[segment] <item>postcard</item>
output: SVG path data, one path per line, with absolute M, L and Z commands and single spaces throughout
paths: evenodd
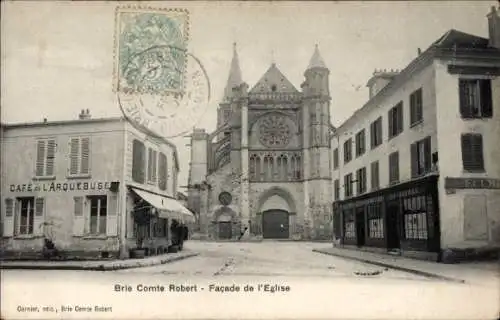
M 0 230 L 1 319 L 497 319 L 500 315 L 500 18 L 499 2 L 491 1 L 379 1 L 5 1 L 1 2 L 1 84 L 0 165 L 1 169 Z

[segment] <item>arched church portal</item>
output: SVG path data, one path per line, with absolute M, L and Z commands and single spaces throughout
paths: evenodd
M 290 214 L 295 212 L 295 208 L 293 199 L 289 193 L 282 189 L 278 188 L 272 188 L 264 193 L 261 197 L 260 206 L 260 210 L 262 217 L 262 236 L 266 239 L 286 239 L 290 237 Z

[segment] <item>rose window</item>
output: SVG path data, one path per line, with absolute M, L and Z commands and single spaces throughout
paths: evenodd
M 289 144 L 290 138 L 290 128 L 286 122 L 286 119 L 282 116 L 276 115 L 272 115 L 261 120 L 259 129 L 260 139 L 261 143 L 269 147 L 283 147 Z

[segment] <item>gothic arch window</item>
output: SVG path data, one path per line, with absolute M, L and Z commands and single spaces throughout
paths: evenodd
M 282 158 L 280 155 L 279 158 L 278 156 L 276 160 L 277 166 L 277 178 L 280 179 L 281 177 L 282 160 Z
M 274 160 L 272 156 L 270 155 L 265 155 L 264 160 L 264 169 L 263 167 L 264 175 L 264 180 L 267 181 L 271 181 L 273 177 L 273 169 L 274 165 L 273 164 Z
M 287 155 L 283 154 L 281 154 L 279 158 L 280 165 L 279 170 L 279 172 L 280 180 L 287 181 L 288 179 L 288 159 Z
M 295 180 L 301 179 L 302 178 L 301 171 L 301 159 L 300 155 L 296 154 L 292 156 L 292 178 Z
M 258 156 L 256 156 L 255 161 L 255 180 L 260 181 L 261 179 L 261 158 Z
M 254 154 L 250 156 L 249 167 L 249 175 L 251 180 L 255 180 L 256 176 L 256 154 L 255 156 Z

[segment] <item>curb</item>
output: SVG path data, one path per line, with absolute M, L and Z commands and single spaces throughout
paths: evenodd
M 170 258 L 166 258 L 158 261 L 144 262 L 145 263 L 138 262 L 137 264 L 129 265 L 105 265 L 105 264 L 89 266 L 81 265 L 83 266 L 73 265 L 18 265 L 14 264 L 6 265 L 0 265 L 0 270 L 11 270 L 15 269 L 20 270 L 75 270 L 98 271 L 112 271 L 116 270 L 137 268 L 146 267 L 170 263 L 181 260 L 182 260 L 200 255 L 198 253 L 190 253 L 188 254 Z
M 465 283 L 465 280 L 444 276 L 428 272 L 418 270 L 399 266 L 394 264 L 380 262 L 367 259 L 359 258 L 335 253 L 327 252 L 322 250 L 316 249 L 311 250 L 317 253 L 334 256 L 346 259 L 353 260 L 382 267 L 393 269 L 429 278 L 437 279 L 451 282 L 460 283 Z

